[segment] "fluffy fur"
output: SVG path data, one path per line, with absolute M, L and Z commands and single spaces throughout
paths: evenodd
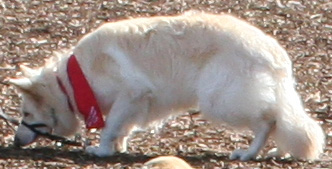
M 216 15 L 197 12 L 188 12 L 180 16 L 166 17 L 139 18 L 104 24 L 96 30 L 82 38 L 72 51 L 76 55 L 79 62 L 96 95 L 98 101 L 106 117 L 106 125 L 101 134 L 100 147 L 88 147 L 86 151 L 99 156 L 107 156 L 126 148 L 126 137 L 135 126 L 142 127 L 164 118 L 181 112 L 190 108 L 200 108 L 203 117 L 218 125 L 224 122 L 238 128 L 248 128 L 254 132 L 255 138 L 248 150 L 235 150 L 230 159 L 248 160 L 255 157 L 263 146 L 270 135 L 274 135 L 280 153 L 289 153 L 297 158 L 316 159 L 322 153 L 325 139 L 321 127 L 305 113 L 301 100 L 295 89 L 291 62 L 285 50 L 280 46 L 278 42 L 255 27 L 243 21 L 228 15 Z M 74 102 L 73 92 L 67 77 L 66 67 L 69 54 L 61 56 L 54 64 L 50 64 L 41 70 L 35 71 L 25 68 L 26 78 L 10 80 L 21 90 L 23 97 L 22 111 L 24 115 L 23 120 L 30 124 L 43 123 L 48 126 L 41 129 L 63 135 L 70 135 L 76 132 L 80 115 L 75 106 L 75 113 L 70 112 L 65 96 L 56 82 L 56 76 L 60 77 L 68 91 L 70 99 Z M 24 126 L 20 126 L 16 134 L 16 142 L 21 145 L 25 145 L 33 141 L 36 136 Z

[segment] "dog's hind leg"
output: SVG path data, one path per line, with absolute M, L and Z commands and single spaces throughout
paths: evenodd
M 86 152 L 100 157 L 110 156 L 116 152 L 121 151 L 119 148 L 125 149 L 127 145 L 124 145 L 125 138 L 135 125 L 139 125 L 143 119 L 144 121 L 145 114 L 149 112 L 150 101 L 151 97 L 151 93 L 148 89 L 140 92 L 134 91 L 130 92 L 126 91 L 127 92 L 120 93 L 118 97 L 114 103 L 112 108 L 106 120 L 106 124 L 101 134 L 100 143 L 99 147 L 91 146 L 86 148 Z
M 259 152 L 264 146 L 273 128 L 274 123 L 273 122 L 269 123 L 264 122 L 254 131 L 255 137 L 249 148 L 247 150 L 239 149 L 235 150 L 232 154 L 231 153 L 230 160 L 234 160 L 238 159 L 242 161 L 247 161 L 255 158 Z

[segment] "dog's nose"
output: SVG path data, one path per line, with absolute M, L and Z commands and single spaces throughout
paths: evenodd
M 22 135 L 22 133 L 18 134 L 17 132 L 14 138 L 14 146 L 20 147 L 25 146 L 29 144 L 30 144 L 36 140 L 37 136 L 37 134 L 33 133 L 29 133 L 26 135 Z
M 20 139 L 20 137 L 19 139 L 16 135 L 14 138 L 14 146 L 17 147 L 21 147 L 22 145 Z

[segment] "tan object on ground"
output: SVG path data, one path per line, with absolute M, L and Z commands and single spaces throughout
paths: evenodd
M 177 157 L 173 156 L 161 156 L 148 161 L 143 165 L 148 169 L 193 169 L 188 163 L 181 159 Z

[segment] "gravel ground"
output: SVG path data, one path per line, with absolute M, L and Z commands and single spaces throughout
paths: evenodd
M 0 106 L 8 115 L 19 118 L 20 99 L 15 89 L 11 86 L 6 85 L 5 78 L 21 76 L 17 65 L 22 64 L 35 67 L 43 65 L 45 59 L 50 57 L 53 51 L 67 49 L 74 45 L 84 35 L 103 23 L 134 17 L 162 15 L 174 15 L 190 9 L 195 9 L 217 13 L 228 13 L 240 17 L 258 27 L 277 39 L 288 52 L 294 64 L 294 70 L 298 83 L 297 88 L 303 98 L 307 112 L 321 123 L 327 135 L 327 145 L 321 160 L 313 162 L 269 159 L 260 158 L 256 161 L 246 162 L 231 161 L 226 157 L 236 148 L 247 147 L 253 138 L 250 133 L 236 133 L 224 127 L 215 128 L 211 126 L 197 115 L 186 114 L 179 117 L 167 120 L 162 128 L 158 132 L 153 128 L 133 134 L 129 142 L 129 153 L 116 155 L 108 158 L 98 158 L 89 156 L 83 153 L 83 147 L 66 146 L 42 138 L 37 142 L 24 149 L 13 148 L 13 130 L 6 124 L 4 120 L 0 120 L 0 168 L 136 168 L 141 168 L 143 163 L 153 157 L 160 155 L 177 155 L 183 158 L 196 168 L 332 168 L 332 115 L 331 111 L 332 87 L 332 0 L 293 1 L 279 0 L 147 0 L 117 0 L 113 1 L 89 0 L 0 0 Z M 78 140 L 95 142 L 94 138 L 99 138 L 98 131 L 83 132 L 79 134 L 88 139 L 77 136 Z M 275 145 L 270 141 L 264 150 L 266 151 Z

